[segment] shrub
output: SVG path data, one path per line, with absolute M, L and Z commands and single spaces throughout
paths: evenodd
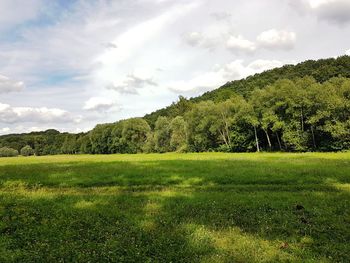
M 20 151 L 20 152 L 22 156 L 29 156 L 34 155 L 34 150 L 28 145 L 24 146 Z
M 18 154 L 19 154 L 17 150 L 7 147 L 3 147 L 1 148 L 0 149 L 0 157 L 11 157 L 18 156 Z

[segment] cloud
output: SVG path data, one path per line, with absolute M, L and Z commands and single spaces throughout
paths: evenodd
M 2 93 L 17 92 L 22 91 L 24 88 L 24 83 L 21 81 L 14 81 L 7 77 L 2 75 L 0 75 L 0 94 Z
M 210 14 L 212 17 L 218 21 L 224 21 L 232 18 L 232 14 L 228 12 L 214 12 Z
M 259 34 L 256 39 L 257 39 L 256 43 L 245 38 L 241 35 L 235 36 L 230 36 L 227 41 L 226 46 L 230 51 L 235 52 L 239 52 L 252 53 L 260 48 L 273 49 L 282 49 L 286 50 L 291 49 L 294 47 L 296 40 L 296 34 L 297 33 L 283 30 L 270 29 Z
M 112 49 L 117 48 L 117 45 L 111 42 L 107 42 L 109 43 L 104 43 L 102 44 L 104 47 L 108 49 Z
M 255 73 L 259 73 L 264 71 L 267 70 L 279 67 L 282 67 L 285 63 L 282 62 L 278 60 L 264 60 L 260 59 L 254 61 L 248 65 L 248 68 L 255 72 Z
M 117 13 L 116 8 L 114 3 L 107 4 L 106 1 L 76 1 L 71 8 L 62 11 L 62 7 L 50 11 L 51 5 L 56 6 L 52 2 L 44 4 L 40 6 L 41 10 L 48 11 L 39 18 L 46 19 L 42 24 L 36 24 L 25 26 L 19 31 L 20 39 L 8 42 L 0 42 L 0 66 L 6 67 L 6 72 L 10 72 L 14 76 L 20 76 L 28 86 L 38 86 L 49 78 L 56 75 L 60 76 L 65 75 L 73 76 L 90 75 L 92 70 L 99 66 L 99 62 L 94 59 L 104 51 L 116 49 L 113 40 L 115 36 L 120 33 L 121 29 L 118 25 L 122 22 Z M 13 7 L 9 13 L 15 14 L 16 7 Z M 15 36 L 9 34 L 9 38 Z M 55 15 L 49 13 L 54 11 Z M 27 2 L 32 2 L 35 0 L 30 0 Z
M 211 71 L 202 73 L 197 75 L 191 79 L 186 81 L 181 81 L 170 83 L 168 86 L 170 90 L 176 93 L 195 93 L 208 91 L 219 87 L 229 81 L 241 79 L 253 74 L 258 73 L 277 67 L 281 67 L 284 63 L 280 61 L 276 60 L 256 60 L 246 65 L 243 60 L 235 60 L 223 66 L 216 65 Z
M 61 130 L 61 132 L 71 132 L 75 133 L 86 132 L 89 130 L 87 129 L 85 129 L 83 130 L 79 128 L 72 129 L 59 128 L 55 126 L 50 125 L 50 126 L 44 124 L 42 125 L 36 126 L 32 126 L 16 125 L 12 127 L 11 128 L 7 127 L 0 129 L 0 135 L 11 134 L 15 134 L 28 133 L 32 132 L 45 131 L 49 129 Z
M 64 110 L 56 108 L 52 108 L 42 107 L 38 108 L 32 107 L 13 107 L 7 104 L 0 103 L 0 122 L 6 123 L 31 122 L 45 123 L 60 122 L 73 122 L 77 123 L 81 121 L 81 117 L 77 116 L 77 117 L 72 116 L 70 113 Z
M 190 32 L 186 34 L 183 35 L 184 42 L 193 47 L 200 47 L 211 50 L 215 49 L 218 45 L 220 41 L 219 40 L 217 37 L 209 37 L 204 35 L 200 32 L 193 31 L 195 32 Z
M 203 40 L 204 38 L 202 34 L 203 33 L 197 32 L 190 32 L 188 33 L 183 35 L 183 37 L 186 43 L 191 46 L 199 46 Z
M 83 108 L 84 110 L 99 111 L 107 111 L 111 109 L 115 104 L 111 99 L 102 97 L 92 97 L 86 101 L 84 106 Z
M 277 49 L 275 48 L 284 49 L 290 49 L 294 47 L 296 40 L 296 34 L 297 33 L 284 30 L 281 30 L 271 29 L 260 33 L 257 37 L 257 41 L 259 45 L 259 46 L 270 49 Z
M 256 47 L 255 43 L 248 40 L 243 37 L 244 36 L 239 35 L 237 36 L 230 36 L 228 40 L 227 39 L 226 47 L 230 50 L 234 52 L 237 51 L 241 51 L 250 53 L 255 51 L 257 47 Z
M 350 48 L 347 44 L 350 27 L 333 28 L 322 22 L 318 22 L 316 18 L 340 24 L 346 23 L 349 12 L 345 3 L 350 1 L 323 1 L 311 6 L 309 0 L 264 1 L 259 0 L 243 1 L 219 0 L 215 3 L 207 0 L 160 0 L 112 1 L 108 0 L 88 1 L 0 0 L 0 73 L 10 78 L 13 83 L 22 81 L 26 88 L 19 94 L 9 92 L 17 89 L 6 85 L 6 92 L 0 88 L 1 101 L 11 105 L 7 117 L 17 120 L 24 119 L 14 112 L 15 106 L 29 105 L 32 110 L 43 105 L 68 111 L 66 118 L 73 121 L 77 115 L 84 115 L 82 123 L 77 124 L 55 117 L 58 121 L 46 125 L 73 131 L 77 127 L 93 127 L 96 123 L 111 122 L 129 117 L 139 116 L 170 104 L 177 96 L 169 89 L 197 96 L 202 92 L 216 88 L 227 82 L 280 64 L 272 59 L 284 61 L 291 59 L 301 60 L 333 56 Z M 285 51 L 294 46 L 282 41 L 261 43 L 256 39 L 259 33 L 271 28 L 297 32 L 298 48 L 290 52 L 269 52 L 281 49 Z M 299 16 L 288 8 L 287 1 L 302 2 L 303 16 Z M 108 101 L 86 103 L 93 97 L 117 99 L 118 104 L 110 108 Z M 38 123 L 23 123 L 23 127 L 46 127 L 43 117 L 36 117 L 32 120 L 40 119 Z M 133 70 L 141 68 L 151 70 L 150 74 L 141 75 Z M 9 127 L 13 133 L 18 123 L 10 124 L 2 123 L 2 127 Z M 99 110 L 110 112 L 114 114 L 100 114 Z M 262 13 L 269 19 L 259 19 Z M 119 103 L 123 110 L 117 111 Z M 39 113 L 29 113 L 35 116 Z M 338 9 L 341 2 L 343 7 Z
M 15 26 L 22 24 L 27 21 L 36 19 L 41 10 L 41 6 L 42 0 L 28 0 L 24 1 L 20 0 L 0 0 L 0 29 L 7 30 Z
M 138 94 L 138 89 L 141 89 L 148 86 L 157 86 L 158 84 L 154 81 L 152 77 L 149 77 L 146 72 L 146 74 L 142 74 L 132 73 L 133 74 L 128 74 L 124 80 L 119 84 L 111 84 L 107 86 L 107 89 L 114 90 L 120 93 L 134 94 Z
M 350 49 L 346 51 L 345 54 L 349 56 L 350 56 Z
M 346 0 L 299 0 L 299 4 L 296 6 L 299 10 L 303 10 L 314 14 L 318 17 L 318 19 L 327 21 L 334 24 L 343 25 L 350 22 L 350 1 Z
M 10 133 L 10 128 L 9 127 L 5 127 L 0 129 L 0 134 L 6 134 Z

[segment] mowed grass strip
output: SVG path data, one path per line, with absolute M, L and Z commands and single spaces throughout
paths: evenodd
M 350 262 L 350 153 L 264 154 L 225 154 L 221 153 L 181 154 L 170 154 L 128 155 L 95 155 L 0 158 L 0 262 Z

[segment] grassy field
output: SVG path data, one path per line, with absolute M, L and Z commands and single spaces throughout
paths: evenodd
M 0 262 L 350 262 L 350 153 L 266 154 L 238 154 L 204 153 L 202 154 L 96 155 L 4 158 L 0 159 Z

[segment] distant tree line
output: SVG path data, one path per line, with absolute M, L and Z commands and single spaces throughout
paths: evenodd
M 187 151 L 193 152 L 212 151 L 238 152 L 255 151 L 329 151 L 349 149 L 350 145 L 350 79 L 344 78 L 334 78 L 321 84 L 311 77 L 305 77 L 294 80 L 279 80 L 263 89 L 255 89 L 247 99 L 237 94 L 222 102 L 204 101 L 197 103 L 186 102 L 184 98 L 180 98 L 182 102 L 180 107 L 185 108 L 184 114 L 172 118 L 159 116 L 153 128 L 142 118 L 135 118 L 111 124 L 99 125 L 88 134 L 90 140 L 86 140 L 90 145 L 84 149 L 89 148 L 89 153 L 121 153 L 154 152 Z
M 327 66 L 324 61 L 306 64 L 300 65 L 318 65 L 311 72 L 318 72 L 318 78 L 311 76 L 305 76 L 286 79 L 275 79 L 273 72 L 281 72 L 281 68 L 260 74 L 262 83 L 266 82 L 266 73 L 273 79 L 268 85 L 256 84 L 256 89 L 249 88 L 249 92 L 242 93 L 239 89 L 231 89 L 228 94 L 226 85 L 214 92 L 204 94 L 200 99 L 187 99 L 180 96 L 178 101 L 166 108 L 140 118 L 133 118 L 119 121 L 114 123 L 97 125 L 91 132 L 78 134 L 60 133 L 55 130 L 48 130 L 44 132 L 36 132 L 25 134 L 0 136 L 0 148 L 4 147 L 4 155 L 0 149 L 0 156 L 15 156 L 15 151 L 24 155 L 70 154 L 85 153 L 96 154 L 154 152 L 192 152 L 213 151 L 236 152 L 267 151 L 331 151 L 346 150 L 350 148 L 350 78 L 340 76 L 334 77 L 338 71 L 345 74 L 343 69 L 344 65 L 348 65 L 348 74 L 350 67 L 350 57 L 341 57 L 336 60 L 332 60 L 332 67 Z M 310 67 L 302 67 L 298 64 L 294 69 L 302 69 L 306 72 L 310 72 Z M 294 68 L 287 66 L 288 71 L 291 76 Z M 259 75 L 255 75 L 254 82 L 259 83 Z M 321 79 L 323 71 L 329 78 Z M 247 85 L 253 83 L 246 80 Z M 14 150 L 11 155 L 9 149 Z
M 313 77 L 305 77 L 294 80 L 278 80 L 273 84 L 261 89 L 255 89 L 247 99 L 241 95 L 235 94 L 230 99 L 216 103 L 210 100 L 195 103 L 180 97 L 178 104 L 180 115 L 173 117 L 159 116 L 153 127 L 143 118 L 133 118 L 110 124 L 97 125 L 94 129 L 87 133 L 76 134 L 60 133 L 51 129 L 45 132 L 22 135 L 1 136 L 0 145 L 12 148 L 23 153 L 33 151 L 36 155 L 57 154 L 61 153 L 70 154 L 82 153 L 103 154 L 115 153 L 166 152 L 176 151 L 187 152 L 217 151 L 234 152 L 261 151 L 329 151 L 350 149 L 350 79 L 337 77 L 323 83 L 318 83 Z

